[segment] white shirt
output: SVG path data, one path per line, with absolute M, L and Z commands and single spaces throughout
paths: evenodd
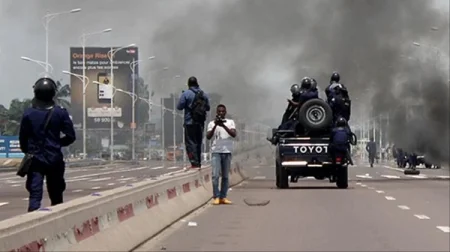
M 228 132 L 222 127 L 221 126 L 217 126 L 211 139 L 212 139 L 211 152 L 214 153 L 232 153 L 233 150 L 234 138 L 228 134 Z M 230 129 L 235 129 L 235 124 L 233 120 L 231 119 L 226 119 L 225 117 L 226 122 L 224 122 L 224 125 Z M 215 124 L 212 120 L 208 125 L 207 130 L 208 132 L 212 130 Z

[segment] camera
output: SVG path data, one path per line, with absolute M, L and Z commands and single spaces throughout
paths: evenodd
M 215 122 L 219 124 L 222 124 L 226 122 L 226 120 L 222 118 L 218 115 L 216 115 Z

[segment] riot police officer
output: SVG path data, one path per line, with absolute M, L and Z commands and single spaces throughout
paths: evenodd
M 290 89 L 292 95 L 292 99 L 287 99 L 288 103 L 288 105 L 283 115 L 281 123 L 278 128 L 278 130 L 285 130 L 289 129 L 294 128 L 297 122 L 296 112 L 298 111 L 298 104 L 300 100 L 300 86 L 297 84 L 293 84 Z M 279 137 L 278 135 L 273 135 L 272 138 L 268 138 L 266 139 L 275 145 L 278 141 Z
M 336 122 L 338 118 L 343 117 L 345 118 L 347 122 L 350 120 L 351 110 L 351 101 L 349 97 L 347 88 L 340 82 L 340 76 L 338 72 L 333 72 L 330 79 L 330 84 L 325 90 L 327 98 L 328 103 L 332 109 L 334 122 Z
M 54 99 L 57 91 L 57 87 L 55 81 L 48 77 L 44 77 L 37 80 L 33 87 L 34 91 L 34 96 L 31 107 L 26 109 L 23 114 L 20 126 L 19 140 L 21 149 L 23 153 L 33 154 L 33 157 L 26 181 L 26 188 L 29 193 L 29 203 L 28 212 L 34 211 L 40 208 L 43 195 L 44 178 L 46 178 L 47 189 L 52 206 L 63 203 L 63 193 L 66 187 L 64 177 L 65 169 L 65 165 L 61 147 L 68 146 L 74 142 L 76 138 L 73 124 L 66 109 L 56 105 Z
M 353 163 L 350 157 L 350 144 L 352 136 L 352 133 L 349 128 L 346 119 L 342 117 L 337 119 L 335 127 L 332 129 L 329 146 L 330 154 L 334 164 L 335 160 L 336 162 L 336 157 L 339 156 L 343 157 L 348 158 L 348 160 L 351 164 Z

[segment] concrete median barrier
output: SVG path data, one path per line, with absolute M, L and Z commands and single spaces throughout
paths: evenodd
M 187 214 L 202 206 L 210 200 L 212 195 L 211 174 L 211 167 L 200 171 L 190 171 L 177 173 L 167 178 L 144 181 L 119 188 L 76 199 L 61 205 L 18 216 L 0 222 L 0 251 L 129 251 L 155 235 Z M 233 163 L 230 172 L 230 185 L 236 185 L 246 178 L 241 162 L 237 158 Z
M 111 165 L 111 161 L 99 160 L 79 160 L 75 161 L 66 162 L 66 168 L 72 168 L 93 167 L 98 167 L 102 166 Z M 21 159 L 9 159 L 0 164 L 0 172 L 9 172 L 16 171 L 21 161 Z M 137 161 L 125 161 L 119 160 L 121 161 L 114 161 L 112 165 L 137 165 L 140 163 Z

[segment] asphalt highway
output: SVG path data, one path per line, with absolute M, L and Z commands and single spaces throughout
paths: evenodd
M 334 183 L 312 179 L 300 179 L 298 183 L 290 185 L 293 189 L 282 190 L 276 189 L 273 159 L 263 158 L 259 160 L 249 160 L 244 166 L 250 179 L 230 190 L 229 198 L 235 204 L 214 206 L 208 204 L 178 222 L 156 237 L 139 247 L 136 251 L 315 251 L 449 251 L 449 170 L 422 170 L 421 176 L 404 176 L 403 171 L 388 165 L 376 165 L 373 169 L 363 163 L 349 168 L 350 187 L 345 190 L 337 189 Z M 263 203 L 270 200 L 266 206 L 250 206 L 246 203 Z
M 66 184 L 67 188 L 64 195 L 65 202 L 80 197 L 90 195 L 90 194 L 123 186 L 154 177 L 178 171 L 184 168 L 183 163 L 174 163 L 167 160 L 164 166 L 162 161 L 144 161 L 141 165 L 129 166 L 125 164 L 117 166 L 90 167 L 80 168 L 68 168 L 66 171 Z M 26 213 L 28 201 L 28 193 L 25 188 L 25 182 L 26 178 L 17 177 L 14 172 L 5 172 L 0 174 L 0 221 L 20 214 Z M 50 204 L 46 190 L 45 189 L 42 207 L 50 206 Z

